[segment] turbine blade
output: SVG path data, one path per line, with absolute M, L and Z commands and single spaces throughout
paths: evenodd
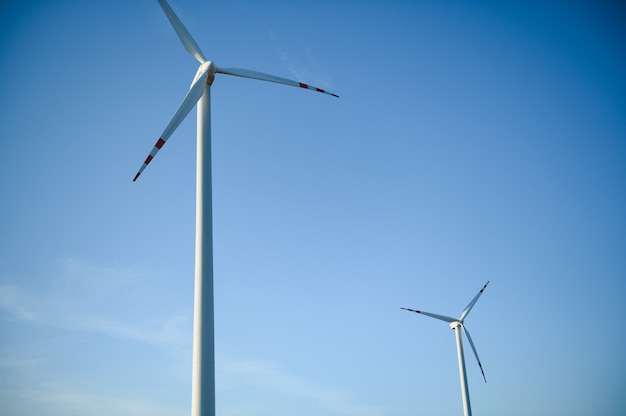
M 466 335 L 470 345 L 472 349 L 480 369 L 484 379 L 484 380 L 486 384 L 486 379 L 482 366 L 481 362 L 477 353 L 477 351 L 470 335 L 468 330 L 466 329 L 464 325 L 462 325 L 464 331 Z
M 435 314 L 418 310 L 411 309 L 405 308 L 399 308 L 401 309 L 416 313 L 421 314 L 450 323 L 459 321 L 457 319 L 442 315 Z
M 205 71 L 197 77 L 171 120 L 154 146 L 152 150 L 135 176 L 133 181 L 136 181 L 139 176 L 166 142 L 171 135 L 184 119 L 195 105 L 202 95 L 204 91 L 204 87 L 207 82 L 208 72 Z
M 335 94 L 307 84 L 292 80 L 268 74 L 250 70 L 238 68 L 216 68 L 216 73 L 220 73 L 230 75 L 259 80 L 273 82 L 307 89 L 327 94 L 339 98 L 339 96 Z
M 159 0 L 159 3 L 164 11 L 171 24 L 182 42 L 185 49 L 201 63 L 203 63 L 207 61 L 200 49 L 198 45 L 169 5 L 166 0 Z
M 489 283 L 489 280 L 472 300 L 463 311 L 460 319 L 461 323 L 464 319 L 469 313 Z

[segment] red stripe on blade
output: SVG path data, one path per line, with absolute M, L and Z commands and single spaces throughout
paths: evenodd
M 161 138 L 160 137 L 155 146 L 156 147 L 159 149 L 161 149 L 161 148 L 165 143 L 165 141 Z

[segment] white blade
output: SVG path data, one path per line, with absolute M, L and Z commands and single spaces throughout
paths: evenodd
M 483 370 L 482 365 L 471 337 L 469 333 L 469 332 L 463 324 L 462 326 L 464 331 L 466 335 L 471 347 L 476 359 L 484 379 L 484 380 L 486 384 L 486 378 Z
M 161 6 L 187 51 L 192 55 L 201 63 L 203 63 L 207 61 L 200 49 L 198 45 L 169 5 L 165 0 L 158 0 Z
M 139 170 L 132 181 L 136 181 L 139 176 L 142 172 L 152 160 L 168 139 L 196 104 L 203 94 L 205 85 L 209 74 L 205 71 L 199 75 L 192 85 L 189 91 L 171 120 L 154 146 L 152 150 Z
M 421 314 L 450 323 L 455 322 L 459 321 L 458 320 L 453 318 L 441 315 L 431 313 L 418 310 L 416 310 L 405 308 L 399 308 L 401 309 Z
M 225 74 L 247 78 L 272 82 L 303 88 L 323 93 L 339 98 L 339 96 L 335 94 L 307 84 L 292 80 L 268 74 L 250 70 L 238 68 L 216 68 L 216 73 L 220 73 Z
M 463 311 L 460 319 L 461 323 L 464 319 L 469 313 L 489 283 L 489 280 L 472 300 L 468 305 Z

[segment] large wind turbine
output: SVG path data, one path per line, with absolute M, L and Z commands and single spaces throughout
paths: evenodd
M 450 328 L 455 330 L 458 358 L 461 385 L 464 413 L 465 416 L 471 416 L 471 408 L 469 394 L 469 390 L 466 375 L 465 362 L 463 349 L 462 336 L 460 329 L 462 328 L 466 335 L 477 361 L 486 384 L 485 375 L 475 347 L 469 332 L 464 324 L 464 320 L 467 316 L 489 283 L 488 281 L 462 312 L 461 317 L 457 319 L 442 315 L 406 308 L 401 309 L 421 314 L 450 323 Z
M 215 416 L 215 383 L 213 277 L 212 222 L 210 106 L 210 87 L 216 74 L 224 74 L 278 83 L 308 89 L 338 97 L 334 94 L 306 84 L 276 76 L 245 69 L 233 68 L 219 68 L 212 62 L 207 60 L 195 41 L 166 1 L 158 0 L 161 6 L 185 48 L 200 64 L 189 90 L 176 112 L 133 179 L 135 181 L 163 146 L 174 131 L 197 103 L 197 153 L 196 186 L 196 228 L 193 341 L 192 387 L 192 416 Z

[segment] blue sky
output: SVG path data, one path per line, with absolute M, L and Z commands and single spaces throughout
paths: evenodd
M 218 75 L 212 87 L 217 410 L 218 415 L 445 415 L 462 413 L 454 336 L 445 323 L 399 310 L 405 306 L 456 317 L 488 279 L 492 281 L 466 321 L 483 362 L 487 385 L 471 356 L 466 356 L 473 412 L 484 415 L 624 415 L 625 338 L 618 327 L 626 308 L 626 84 L 625 9 L 612 2 L 312 1 L 169 1 L 205 53 L 218 66 L 248 68 L 306 82 L 340 94 L 340 99 L 286 86 Z M 187 91 L 198 64 L 184 50 L 157 2 L 5 1 L 0 8 L 1 63 L 0 242 L 0 414 L 184 416 L 190 412 L 195 185 L 195 111 L 190 114 L 135 184 L 131 180 Z

